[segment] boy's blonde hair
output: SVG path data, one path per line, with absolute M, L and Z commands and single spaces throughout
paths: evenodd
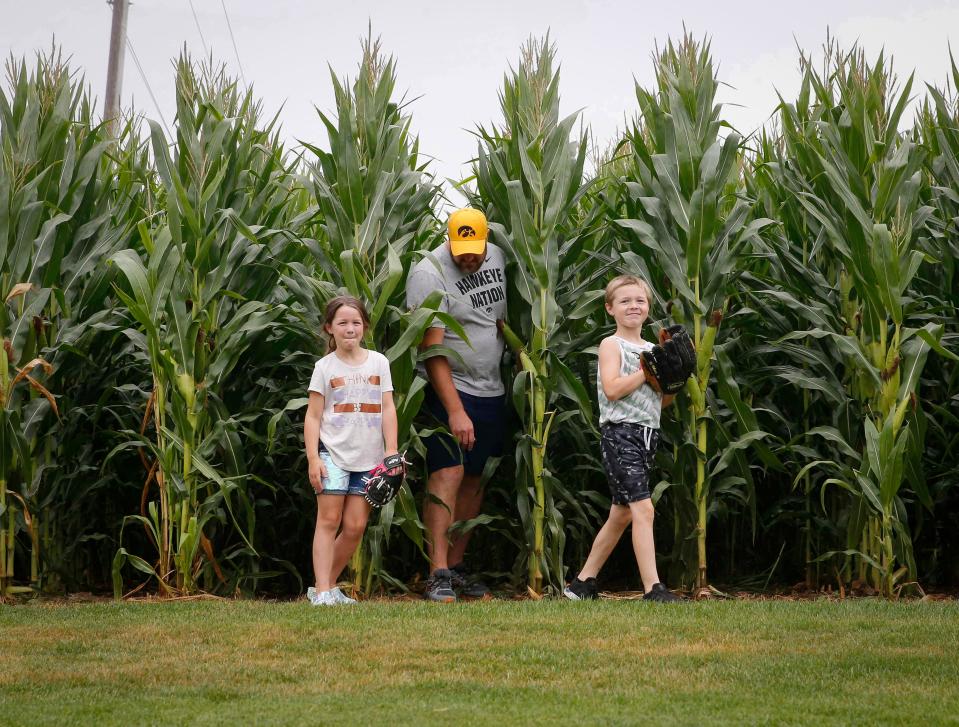
M 653 295 L 651 287 L 645 280 L 637 276 L 628 274 L 617 276 L 610 280 L 605 289 L 605 301 L 608 306 L 612 304 L 615 294 L 617 290 L 628 285 L 635 285 L 641 287 L 645 290 L 650 305 L 652 305 L 653 299 Z

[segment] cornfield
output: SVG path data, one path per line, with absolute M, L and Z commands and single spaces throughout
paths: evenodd
M 508 260 L 509 305 L 503 373 L 514 412 L 506 455 L 486 471 L 486 511 L 457 528 L 474 529 L 471 564 L 505 589 L 555 594 L 583 558 L 609 504 L 595 422 L 596 346 L 612 329 L 602 305 L 602 287 L 616 273 L 637 273 L 651 282 L 655 299 L 646 336 L 675 321 L 687 326 L 697 345 L 698 369 L 664 417 L 654 496 L 660 564 L 671 585 L 705 593 L 715 585 L 752 589 L 795 584 L 898 596 L 959 581 L 959 356 L 959 283 L 959 69 L 950 56 L 950 82 L 920 90 L 897 75 L 890 59 L 827 42 L 820 54 L 800 54 L 800 92 L 780 101 L 767 127 L 744 139 L 725 122 L 710 43 L 686 35 L 656 50 L 653 87 L 638 86 L 629 125 L 600 153 L 578 114 L 562 117 L 557 50 L 547 37 L 525 43 L 500 92 L 502 118 L 474 120 L 477 149 L 472 176 L 457 185 L 468 203 L 483 210 Z M 397 63 L 371 37 L 352 76 L 331 74 L 336 108 L 318 118 L 326 137 L 286 148 L 279 119 L 221 66 L 182 55 L 177 63 L 174 135 L 131 110 L 113 133 L 102 123 L 83 79 L 57 52 L 8 61 L 0 101 L 0 576 L 0 598 L 81 590 L 183 594 L 290 594 L 302 591 L 315 506 L 301 444 L 305 391 L 314 360 L 324 352 L 319 314 L 329 297 L 346 292 L 367 301 L 372 321 L 365 343 L 391 360 L 402 449 L 415 464 L 398 499 L 374 516 L 349 569 L 356 592 L 405 592 L 427 571 L 422 512 L 425 479 L 419 339 L 441 311 L 438 293 L 414 312 L 404 309 L 405 278 L 413 265 L 442 241 L 446 208 L 462 204 L 432 174 L 400 85 Z M 613 557 L 603 576 L 615 587 L 634 588 L 638 577 L 626 551 Z

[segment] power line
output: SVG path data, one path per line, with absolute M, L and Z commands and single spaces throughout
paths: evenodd
M 193 0 L 188 0 L 196 27 L 200 36 L 201 42 L 204 48 L 205 55 L 210 55 L 210 53 L 201 27 L 198 18 L 193 2 Z
M 173 140 L 173 136 L 166 122 L 155 95 L 139 61 L 128 35 L 126 41 L 128 50 L 129 50 L 134 62 L 152 100 L 169 138 Z
M 236 58 L 240 72 L 241 78 L 243 81 L 244 85 L 247 85 L 235 38 L 230 20 L 225 3 L 225 0 L 221 0 L 221 4 L 226 20 L 227 25 L 235 53 Z

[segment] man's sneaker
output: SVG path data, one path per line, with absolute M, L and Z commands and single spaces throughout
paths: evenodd
M 477 599 L 482 599 L 487 598 L 490 594 L 489 588 L 477 577 L 471 574 L 463 563 L 461 563 L 450 568 L 452 575 L 451 580 L 451 584 L 455 592 L 464 598 Z
M 564 589 L 563 594 L 567 599 L 574 600 L 596 600 L 598 596 L 595 576 L 581 581 L 578 577 L 574 577 L 568 586 Z
M 643 600 L 665 603 L 680 602 L 682 599 L 671 592 L 661 583 L 655 583 L 648 592 L 643 595 Z
M 456 601 L 456 595 L 453 589 L 452 584 L 453 572 L 447 569 L 436 569 L 427 581 L 424 596 L 425 599 L 436 602 L 449 603 Z
M 334 597 L 339 604 L 355 604 L 358 602 L 356 600 L 348 596 L 338 587 L 333 587 L 330 592 Z
M 313 586 L 307 589 L 307 598 L 313 606 L 319 606 L 336 605 L 339 603 L 331 591 L 325 591 L 319 592 Z

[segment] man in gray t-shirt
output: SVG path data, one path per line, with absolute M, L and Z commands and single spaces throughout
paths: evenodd
M 454 601 L 457 590 L 466 597 L 484 597 L 489 590 L 478 580 L 467 578 L 463 560 L 470 532 L 451 536 L 448 531 L 453 522 L 471 520 L 479 514 L 483 497 L 481 477 L 488 458 L 501 455 L 505 422 L 505 396 L 499 368 L 504 344 L 496 323 L 506 318 L 505 258 L 501 250 L 487 240 L 487 221 L 480 210 L 466 209 L 454 211 L 448 222 L 449 240 L 423 258 L 411 271 L 407 283 L 407 306 L 417 308 L 430 293 L 439 290 L 445 294 L 439 307 L 462 326 L 468 342 L 436 320 L 425 334 L 420 348 L 443 345 L 459 356 L 434 356 L 427 359 L 420 370 L 429 381 L 423 406 L 434 426 L 439 423 L 451 433 L 439 432 L 426 438 L 429 498 L 425 502 L 423 520 L 428 534 L 431 574 L 424 597 L 436 601 Z

